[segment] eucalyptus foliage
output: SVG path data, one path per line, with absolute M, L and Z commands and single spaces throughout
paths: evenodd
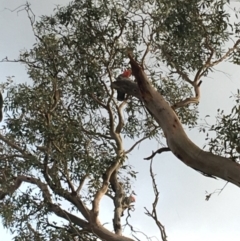
M 112 135 L 113 124 L 115 129 L 120 121 L 119 108 L 115 92 L 110 85 L 121 72 L 128 67 L 127 51 L 131 50 L 143 67 L 154 85 L 171 105 L 192 96 L 193 91 L 190 85 L 185 81 L 184 76 L 193 76 L 200 70 L 205 70 L 202 77 L 206 76 L 212 68 L 205 68 L 205 63 L 211 58 L 218 60 L 227 50 L 226 45 L 230 39 L 239 37 L 238 23 L 230 24 L 226 7 L 229 1 L 195 0 L 149 0 L 145 1 L 135 0 L 118 1 L 112 0 L 76 0 L 63 7 L 57 7 L 52 16 L 42 16 L 36 23 L 29 7 L 26 9 L 37 42 L 30 49 L 21 51 L 18 61 L 26 66 L 29 82 L 15 85 L 9 81 L 2 85 L 8 93 L 5 102 L 5 122 L 2 133 L 0 161 L 1 165 L 1 190 L 8 190 L 18 175 L 34 177 L 47 184 L 55 205 L 65 203 L 69 212 L 80 215 L 78 207 L 66 198 L 66 193 L 71 193 L 70 182 L 76 187 L 86 180 L 80 199 L 89 206 L 102 185 L 103 176 L 108 168 L 119 159 L 119 147 Z M 4 226 L 16 234 L 15 240 L 68 240 L 77 233 L 79 240 L 97 240 L 97 236 L 89 230 L 83 231 L 80 226 L 67 220 L 62 223 L 49 222 L 53 216 L 50 206 L 37 186 L 22 183 L 21 189 L 5 197 L 1 204 L 0 213 Z M 140 101 L 129 96 L 123 114 L 125 124 L 121 130 L 121 140 L 128 139 L 133 143 L 141 138 L 152 138 L 162 143 L 162 133 L 152 117 Z M 224 143 L 225 150 L 236 144 L 229 134 L 236 135 L 239 131 L 239 107 L 232 110 L 232 115 L 238 116 L 233 120 L 231 115 L 222 117 L 222 126 L 213 128 Z M 192 128 L 196 126 L 198 118 L 198 108 L 196 103 L 176 110 L 183 125 Z M 123 183 L 125 192 L 130 192 L 131 184 L 136 176 L 135 170 L 124 162 L 128 156 L 122 156 L 118 178 Z M 228 58 L 238 64 L 237 52 Z M 108 195 L 114 195 L 114 191 L 109 186 Z M 217 151 L 217 146 L 211 141 L 212 149 Z M 50 178 L 46 178 L 46 165 Z M 227 136 L 223 131 L 228 126 Z M 108 106 L 109 110 L 103 107 Z

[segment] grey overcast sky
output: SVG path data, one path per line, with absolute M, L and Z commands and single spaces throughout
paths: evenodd
M 239 204 L 240 196 L 240 189 L 228 183 L 221 195 L 215 195 L 207 202 L 205 198 L 206 191 L 211 192 L 224 186 L 225 182 L 205 177 L 183 164 L 170 153 L 156 156 L 154 160 L 154 170 L 160 194 L 160 198 L 158 206 L 158 213 L 160 221 L 164 224 L 170 241 L 210 241 L 214 240 L 223 241 L 227 240 L 236 241 L 240 241 L 240 208 Z M 199 105 L 199 109 L 202 119 L 208 114 L 215 118 L 217 108 L 221 108 L 230 112 L 234 102 L 229 96 L 239 88 L 240 90 L 240 67 L 227 63 L 223 63 L 218 66 L 217 71 L 204 80 L 201 89 L 201 101 Z M 25 11 L 13 12 L 6 9 L 13 10 L 26 2 L 21 0 L 16 1 L 12 0 L 0 0 L 0 60 L 7 56 L 10 58 L 17 58 L 19 51 L 24 48 L 29 49 L 34 44 L 34 39 Z M 152 151 L 158 148 L 157 143 L 153 140 L 144 143 L 129 156 L 128 162 L 135 167 L 139 173 L 137 180 L 132 187 L 137 194 L 137 199 L 135 207 L 136 211 L 132 215 L 131 222 L 133 226 L 151 236 L 156 236 L 160 241 L 160 235 L 154 223 L 151 219 L 144 215 L 144 207 L 151 208 L 151 204 L 153 200 L 153 193 L 151 183 L 149 176 L 149 162 L 143 160 L 143 158 L 150 155 Z M 5 80 L 7 76 L 15 76 L 16 83 L 28 81 L 24 65 L 9 63 L 0 63 L 0 77 L 1 81 Z M 66 4 L 70 1 L 64 0 L 29 0 L 36 16 L 51 14 L 53 9 L 57 4 L 62 5 Z M 108 222 L 111 226 L 111 217 L 113 209 L 112 205 L 106 197 L 102 204 L 102 211 L 101 215 L 103 223 Z M 204 141 L 205 135 L 199 134 L 197 130 L 188 133 L 191 139 L 198 145 L 202 147 L 205 143 Z M 1 240 L 10 241 L 13 236 L 8 231 L 3 229 L 0 222 L 0 228 Z M 234 6 L 240 7 L 240 3 L 234 2 Z M 210 122 L 214 123 L 214 118 L 210 118 Z M 128 143 L 125 143 L 126 149 L 128 149 Z M 143 236 L 139 239 L 145 240 Z

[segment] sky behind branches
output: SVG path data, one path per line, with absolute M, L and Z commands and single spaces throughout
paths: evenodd
M 205 201 L 206 191 L 210 193 L 218 189 L 224 188 L 225 182 L 204 177 L 197 172 L 183 164 L 170 153 L 164 153 L 155 157 L 153 166 L 160 195 L 158 207 L 158 215 L 160 220 L 165 227 L 170 241 L 209 241 L 216 240 L 221 241 L 225 240 L 240 241 L 240 210 L 239 206 L 240 194 L 240 189 L 229 183 L 220 195 L 213 195 L 209 201 Z M 222 63 L 216 69 L 216 71 L 203 80 L 201 87 L 201 97 L 199 108 L 201 123 L 206 115 L 213 116 L 207 120 L 213 125 L 218 108 L 224 109 L 228 113 L 234 105 L 234 100 L 228 97 L 237 92 L 238 87 L 240 90 L 240 68 L 229 63 Z M 35 41 L 28 18 L 25 12 L 15 9 L 26 1 L 0 0 L 0 59 L 4 59 L 7 55 L 9 59 L 17 58 L 20 50 L 31 48 Z M 134 227 L 150 236 L 160 237 L 159 233 L 152 220 L 148 217 L 144 215 L 144 207 L 151 209 L 151 204 L 154 198 L 151 182 L 149 175 L 149 162 L 142 160 L 158 148 L 156 141 L 153 140 L 142 143 L 134 152 L 130 154 L 127 162 L 134 166 L 139 173 L 136 181 L 132 187 L 137 194 L 135 208 L 136 211 L 132 214 L 131 222 Z M 18 83 L 29 81 L 24 66 L 16 63 L 0 63 L 0 80 L 4 82 L 7 76 L 15 76 L 14 80 Z M 46 15 L 51 14 L 56 4 L 63 5 L 70 1 L 64 0 L 30 0 L 31 7 L 36 16 Z M 105 197 L 102 203 L 101 219 L 102 223 L 108 222 L 111 230 L 111 223 L 113 208 L 112 203 Z M 204 140 L 205 135 L 199 134 L 197 129 L 188 133 L 189 137 L 198 145 L 201 147 L 206 144 Z M 13 236 L 8 231 L 3 229 L 0 223 L 0 228 L 1 240 L 10 241 Z M 126 150 L 130 148 L 130 144 L 127 140 L 124 144 Z M 240 8 L 240 3 L 234 2 L 233 6 Z M 142 241 L 144 237 L 139 236 Z

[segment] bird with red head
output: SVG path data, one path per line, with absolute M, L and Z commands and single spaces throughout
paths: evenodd
M 128 78 L 132 75 L 132 71 L 131 69 L 127 69 L 125 70 L 124 71 L 124 72 L 118 76 L 117 80 L 121 80 L 123 78 Z M 120 91 L 117 91 L 117 100 L 122 101 L 126 100 L 125 99 L 125 93 Z
M 132 74 L 132 73 L 131 69 L 129 69 L 125 70 L 122 74 L 122 77 L 129 78 Z

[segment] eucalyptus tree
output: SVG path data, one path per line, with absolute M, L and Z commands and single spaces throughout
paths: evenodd
M 128 241 L 136 239 L 124 236 L 122 229 L 121 216 L 124 208 L 131 208 L 131 201 L 126 204 L 125 200 L 130 200 L 131 184 L 137 173 L 126 162 L 128 155 L 140 143 L 147 139 L 160 142 L 162 146 L 155 154 L 170 150 L 176 157 L 187 165 L 207 176 L 221 178 L 238 186 L 240 185 L 238 145 L 239 121 L 239 103 L 237 102 L 230 115 L 219 114 L 217 125 L 211 127 L 222 141 L 210 140 L 210 152 L 203 151 L 186 136 L 185 129 L 197 127 L 201 82 L 218 63 L 227 60 L 239 65 L 239 23 L 230 24 L 226 8 L 228 1 L 192 0 L 184 1 L 176 0 L 120 1 L 111 0 L 97 1 L 75 0 L 65 7 L 58 7 L 52 16 L 43 16 L 37 22 L 29 6 L 25 6 L 36 41 L 32 49 L 21 51 L 19 58 L 13 61 L 26 65 L 29 81 L 25 84 L 14 84 L 10 79 L 1 85 L 8 94 L 4 102 L 4 124 L 0 135 L 1 145 L 1 207 L 0 212 L 5 226 L 18 234 L 14 240 L 105 240 Z M 99 218 L 100 202 L 105 195 L 113 201 L 113 232 L 105 227 Z M 155 209 L 151 214 L 158 226 L 163 240 L 167 240 L 164 228 L 157 219 Z M 130 66 L 134 79 L 117 77 Z M 116 90 L 126 94 L 124 100 L 118 102 Z M 124 147 L 124 143 L 127 139 L 132 141 L 132 146 Z M 50 221 L 57 215 L 63 223 Z M 225 47 L 233 37 L 234 44 L 229 48 Z M 239 94 L 235 99 L 239 101 Z

